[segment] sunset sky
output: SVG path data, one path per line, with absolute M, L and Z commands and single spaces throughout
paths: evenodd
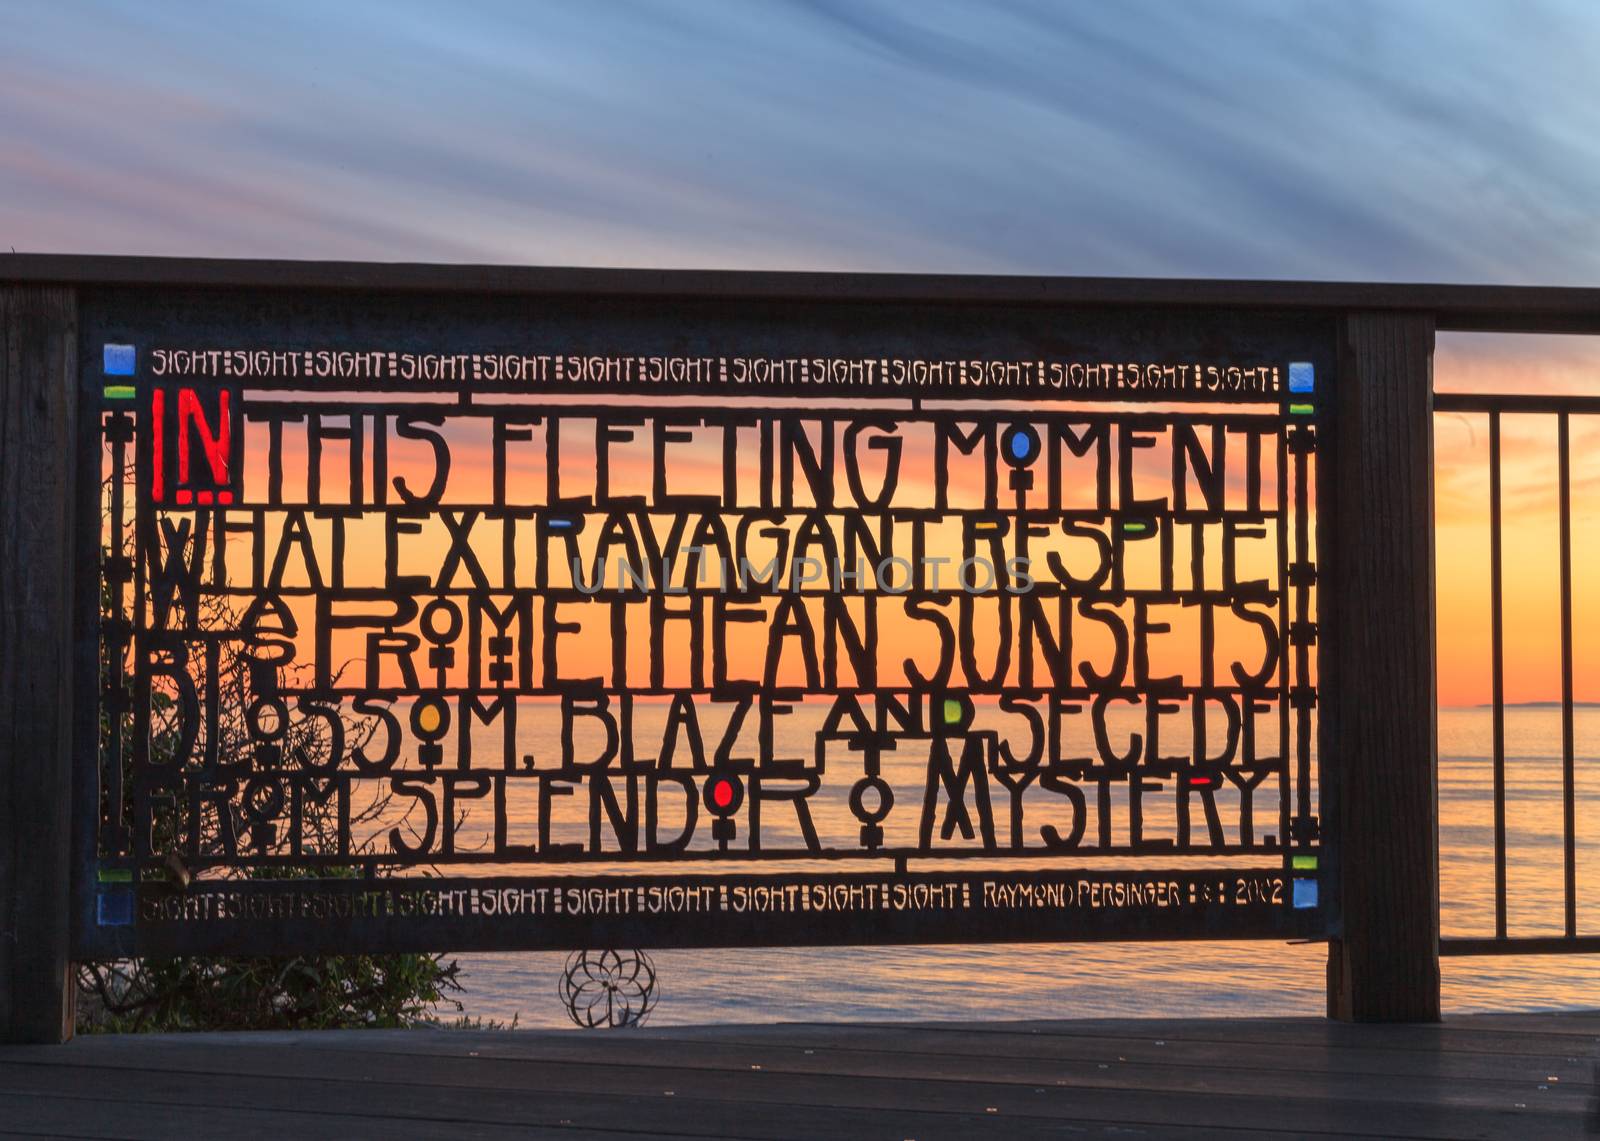
M 723 2 L 106 4 L 0 1 L 0 250 L 545 264 L 1451 281 L 1594 285 L 1600 273 L 1600 14 L 1591 3 L 1348 2 L 1055 3 Z M 1438 426 L 1441 700 L 1451 704 L 1487 701 L 1485 424 L 1454 416 Z M 1509 698 L 1554 698 L 1553 425 L 1507 426 Z M 1439 387 L 1583 387 L 1600 374 L 1600 351 L 1578 342 L 1451 339 L 1440 344 Z M 1600 431 L 1574 426 L 1579 698 L 1600 699 L 1600 648 L 1581 634 L 1600 625 L 1600 592 L 1581 586 L 1591 557 L 1600 473 L 1590 461 Z

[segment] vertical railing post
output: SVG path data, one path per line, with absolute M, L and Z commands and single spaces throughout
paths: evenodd
M 71 289 L 0 286 L 0 1041 L 59 1043 L 72 1035 L 72 982 L 69 958 L 70 777 L 74 707 L 74 506 L 80 456 L 76 427 L 76 297 Z M 91 677 L 76 679 L 77 684 L 94 685 Z
M 1328 548 L 1323 591 L 1324 670 L 1320 762 L 1331 783 L 1330 821 L 1338 871 L 1342 936 L 1331 942 L 1327 976 L 1329 1016 L 1348 1021 L 1436 1021 L 1439 1017 L 1438 898 L 1431 379 L 1434 327 L 1432 315 L 1353 313 L 1342 322 L 1329 477 L 1323 485 L 1332 494 L 1324 527 Z

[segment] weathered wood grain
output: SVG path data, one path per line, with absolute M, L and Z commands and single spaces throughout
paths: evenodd
M 76 301 L 71 289 L 0 287 L 0 1041 L 57 1042 L 71 1035 L 71 996 L 68 980 L 70 822 L 74 652 L 71 620 L 75 574 L 73 506 L 77 462 L 76 403 Z
M 1338 877 L 1344 936 L 1331 942 L 1327 981 L 1329 1016 L 1352 1021 L 1435 1021 L 1440 1015 L 1436 761 L 1431 375 L 1434 326 L 1432 315 L 1356 313 L 1344 319 L 1335 391 L 1330 502 L 1318 498 L 1329 540 L 1319 592 L 1322 603 L 1322 762 L 1334 865 Z
M 1140 1135 L 1155 1137 L 1247 1136 L 1578 1137 L 1593 1114 L 1594 1035 L 1573 1034 L 1559 1019 L 1525 1015 L 1511 1034 L 1491 1018 L 1454 1019 L 1442 1026 L 1349 1026 L 1302 1020 L 1161 1020 L 1163 1038 L 1151 1038 L 1141 1020 L 1043 1024 L 997 1024 L 965 1036 L 952 1026 L 743 1026 L 581 1034 L 570 1032 L 333 1032 L 88 1038 L 62 1048 L 0 1047 L 0 1129 L 105 1137 L 148 1137 L 197 1132 L 243 1136 L 500 1137 L 520 1128 L 525 1135 L 940 1138 Z M 1264 1051 L 1263 1028 L 1299 1054 L 1295 1065 L 1233 1064 L 1230 1048 Z M 1410 1064 L 1409 1075 L 1388 1067 L 1396 1056 Z M 1143 1046 L 1142 1057 L 1127 1059 L 1128 1042 Z M 1019 1051 L 1029 1041 L 1042 1047 L 1034 1057 Z M 1504 1046 L 1544 1052 L 1491 1053 Z

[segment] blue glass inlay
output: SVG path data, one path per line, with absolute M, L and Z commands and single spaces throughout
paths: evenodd
M 1293 907 L 1297 909 L 1317 908 L 1319 900 L 1319 885 L 1317 880 L 1296 878 L 1292 882 L 1292 897 Z
M 1040 443 L 1037 432 L 1028 424 L 1016 424 L 1007 429 L 1002 439 L 1002 443 L 1008 462 L 1015 466 L 1030 464 L 1039 455 Z
M 136 353 L 133 345 L 105 343 L 103 347 L 103 370 L 106 376 L 135 376 Z
M 1315 386 L 1314 365 L 1310 362 L 1291 362 L 1288 367 L 1288 383 L 1290 393 L 1309 393 L 1314 391 Z
M 133 924 L 134 908 L 134 892 L 127 890 L 97 893 L 97 921 L 100 926 L 127 926 Z

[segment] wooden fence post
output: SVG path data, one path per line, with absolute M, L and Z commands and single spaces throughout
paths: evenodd
M 74 716 L 73 625 L 75 571 L 74 522 L 78 465 L 76 294 L 71 289 L 0 286 L 0 1041 L 60 1043 L 72 1035 L 72 981 L 69 954 L 72 725 Z M 76 683 L 95 685 L 93 676 Z
M 1435 326 L 1431 315 L 1352 313 L 1342 324 L 1330 479 L 1324 482 L 1333 498 L 1327 532 L 1332 573 L 1322 582 L 1324 647 L 1322 767 L 1334 777 L 1331 811 L 1344 935 L 1331 943 L 1327 979 L 1329 1016 L 1346 1021 L 1437 1021 L 1440 1015 L 1436 769 L 1432 422 L 1431 373 Z

